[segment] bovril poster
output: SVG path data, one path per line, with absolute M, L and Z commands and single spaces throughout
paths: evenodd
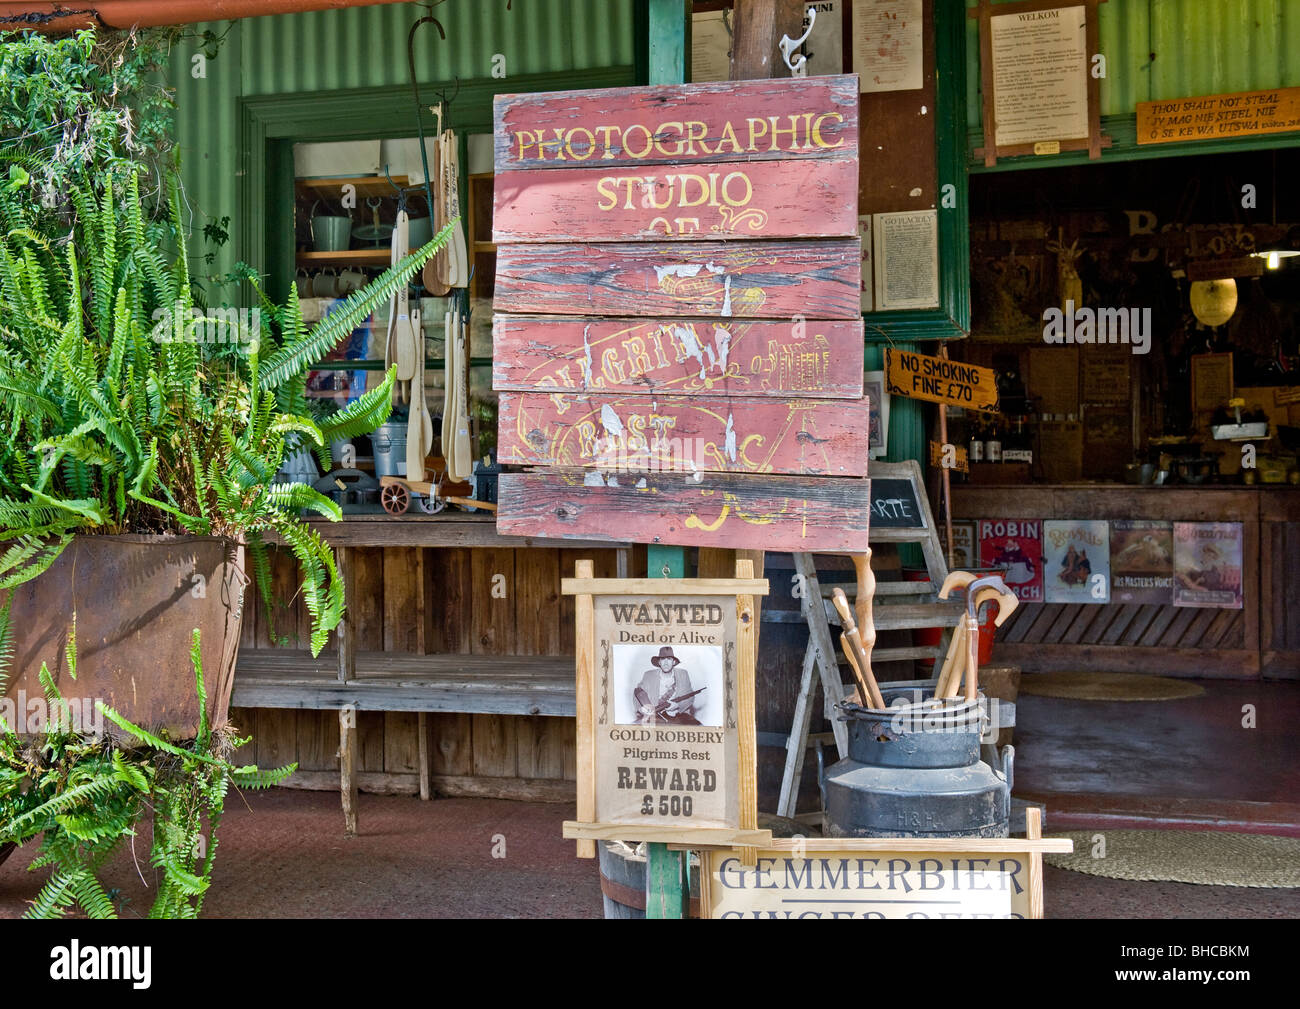
M 1049 603 L 1084 603 L 1103 604 L 1110 601 L 1110 555 L 1108 523 L 1104 520 L 1046 520 L 1043 524 L 1043 565 L 1045 585 L 1045 601 Z
M 595 709 L 597 822 L 732 828 L 739 825 L 736 639 L 736 598 L 714 596 L 598 596 L 595 602 L 596 672 Z
M 984 519 L 978 522 L 981 567 L 1002 569 L 1004 581 L 1021 602 L 1044 602 L 1044 587 L 1042 545 L 1042 521 L 1017 519 L 997 520 Z
M 1199 607 L 1242 608 L 1242 523 L 1190 523 L 1176 522 L 1173 527 L 1174 549 L 1174 606 Z

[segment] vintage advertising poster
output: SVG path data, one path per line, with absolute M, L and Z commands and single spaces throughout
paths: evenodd
M 738 769 L 736 604 L 733 597 L 680 595 L 676 596 L 598 596 L 595 600 L 596 679 L 595 702 L 596 779 L 596 821 L 607 823 L 725 827 L 738 825 Z
M 1242 523 L 1186 523 L 1178 522 L 1173 525 L 1174 549 L 1174 572 L 1173 601 L 1175 606 L 1242 609 Z
M 994 141 L 998 148 L 1025 144 L 1083 138 L 1089 137 L 1087 88 L 1088 60 L 1086 37 L 1087 7 L 1082 5 L 998 15 L 991 17 L 993 94 L 996 129 Z
M 952 526 L 952 545 L 946 544 L 946 528 L 941 527 L 940 532 L 949 561 L 949 570 L 969 570 L 980 566 L 978 552 L 976 548 L 976 522 L 967 522 L 953 521 Z
M 939 294 L 937 210 L 921 210 L 873 214 L 873 248 L 876 309 L 882 311 L 939 307 Z
M 890 397 L 884 390 L 884 371 L 866 371 L 864 375 L 863 391 L 869 405 L 870 428 L 869 433 L 869 454 L 871 459 L 883 458 L 887 454 L 888 444 L 888 431 L 890 408 Z
M 923 33 L 922 0 L 853 0 L 852 9 L 853 43 L 853 72 L 860 74 L 860 92 L 867 93 L 918 89 L 923 86 Z
M 1044 587 L 1041 520 L 1007 519 L 987 519 L 978 521 L 981 567 L 995 568 L 1004 571 L 1004 581 L 1021 602 L 1044 602 Z
M 1108 523 L 1104 520 L 1046 520 L 1043 524 L 1043 565 L 1045 585 L 1045 601 L 1049 603 L 1082 603 L 1103 604 L 1110 601 L 1110 552 Z
M 1112 602 L 1169 605 L 1173 600 L 1173 529 L 1171 523 L 1147 520 L 1115 520 L 1110 523 L 1110 557 Z

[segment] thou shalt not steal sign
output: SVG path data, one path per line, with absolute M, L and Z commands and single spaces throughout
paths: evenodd
M 508 534 L 726 547 L 750 547 L 759 532 L 768 550 L 862 550 L 869 521 L 867 474 L 869 415 L 862 382 L 863 330 L 859 306 L 861 259 L 857 235 L 858 87 L 856 75 L 766 80 L 497 97 L 495 112 L 494 238 L 498 248 L 494 301 L 494 388 L 500 393 L 498 459 L 532 471 L 502 474 L 497 529 Z

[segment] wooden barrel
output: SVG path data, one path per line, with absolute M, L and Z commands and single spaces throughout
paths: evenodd
M 602 841 L 599 845 L 599 860 L 605 919 L 645 918 L 646 859 L 627 845 Z M 759 829 L 771 829 L 774 837 L 821 836 L 820 828 L 802 824 L 794 820 L 759 812 L 758 823 Z M 700 917 L 698 863 L 692 854 L 691 871 L 691 888 L 688 913 L 690 917 Z
M 638 855 L 628 847 L 614 842 L 600 842 L 599 859 L 605 919 L 645 918 L 646 894 L 646 857 Z M 692 855 L 691 893 L 689 911 L 690 917 L 699 917 L 699 895 L 697 863 Z

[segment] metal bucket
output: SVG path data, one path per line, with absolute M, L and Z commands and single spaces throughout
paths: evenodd
M 406 476 L 406 457 L 407 421 L 396 422 L 391 421 L 383 424 L 370 435 L 373 449 L 375 473 L 377 477 L 390 476 Z
M 352 220 L 348 217 L 339 217 L 318 215 L 311 218 L 311 231 L 314 248 L 318 251 L 342 251 L 349 248 L 352 230 Z
M 1008 837 L 1013 748 L 1004 748 L 1000 771 L 980 760 L 980 739 L 985 717 L 979 701 L 952 700 L 938 706 L 929 703 L 932 686 L 882 688 L 886 709 L 872 709 L 842 702 L 838 707 L 847 726 L 849 756 L 826 771 L 823 782 L 828 836 L 850 837 Z
M 99 720 L 94 702 L 99 699 L 142 728 L 182 741 L 197 735 L 200 715 L 190 651 L 194 629 L 199 629 L 210 725 L 218 728 L 227 722 L 247 582 L 242 543 L 211 536 L 122 535 L 118 536 L 77 536 L 44 574 L 13 589 L 11 621 L 16 638 L 4 698 L 26 710 L 22 734 L 43 731 L 45 709 L 39 674 L 43 662 L 82 728 Z M 71 678 L 65 651 L 75 615 L 77 679 Z M 121 739 L 120 731 L 104 719 L 103 730 Z

